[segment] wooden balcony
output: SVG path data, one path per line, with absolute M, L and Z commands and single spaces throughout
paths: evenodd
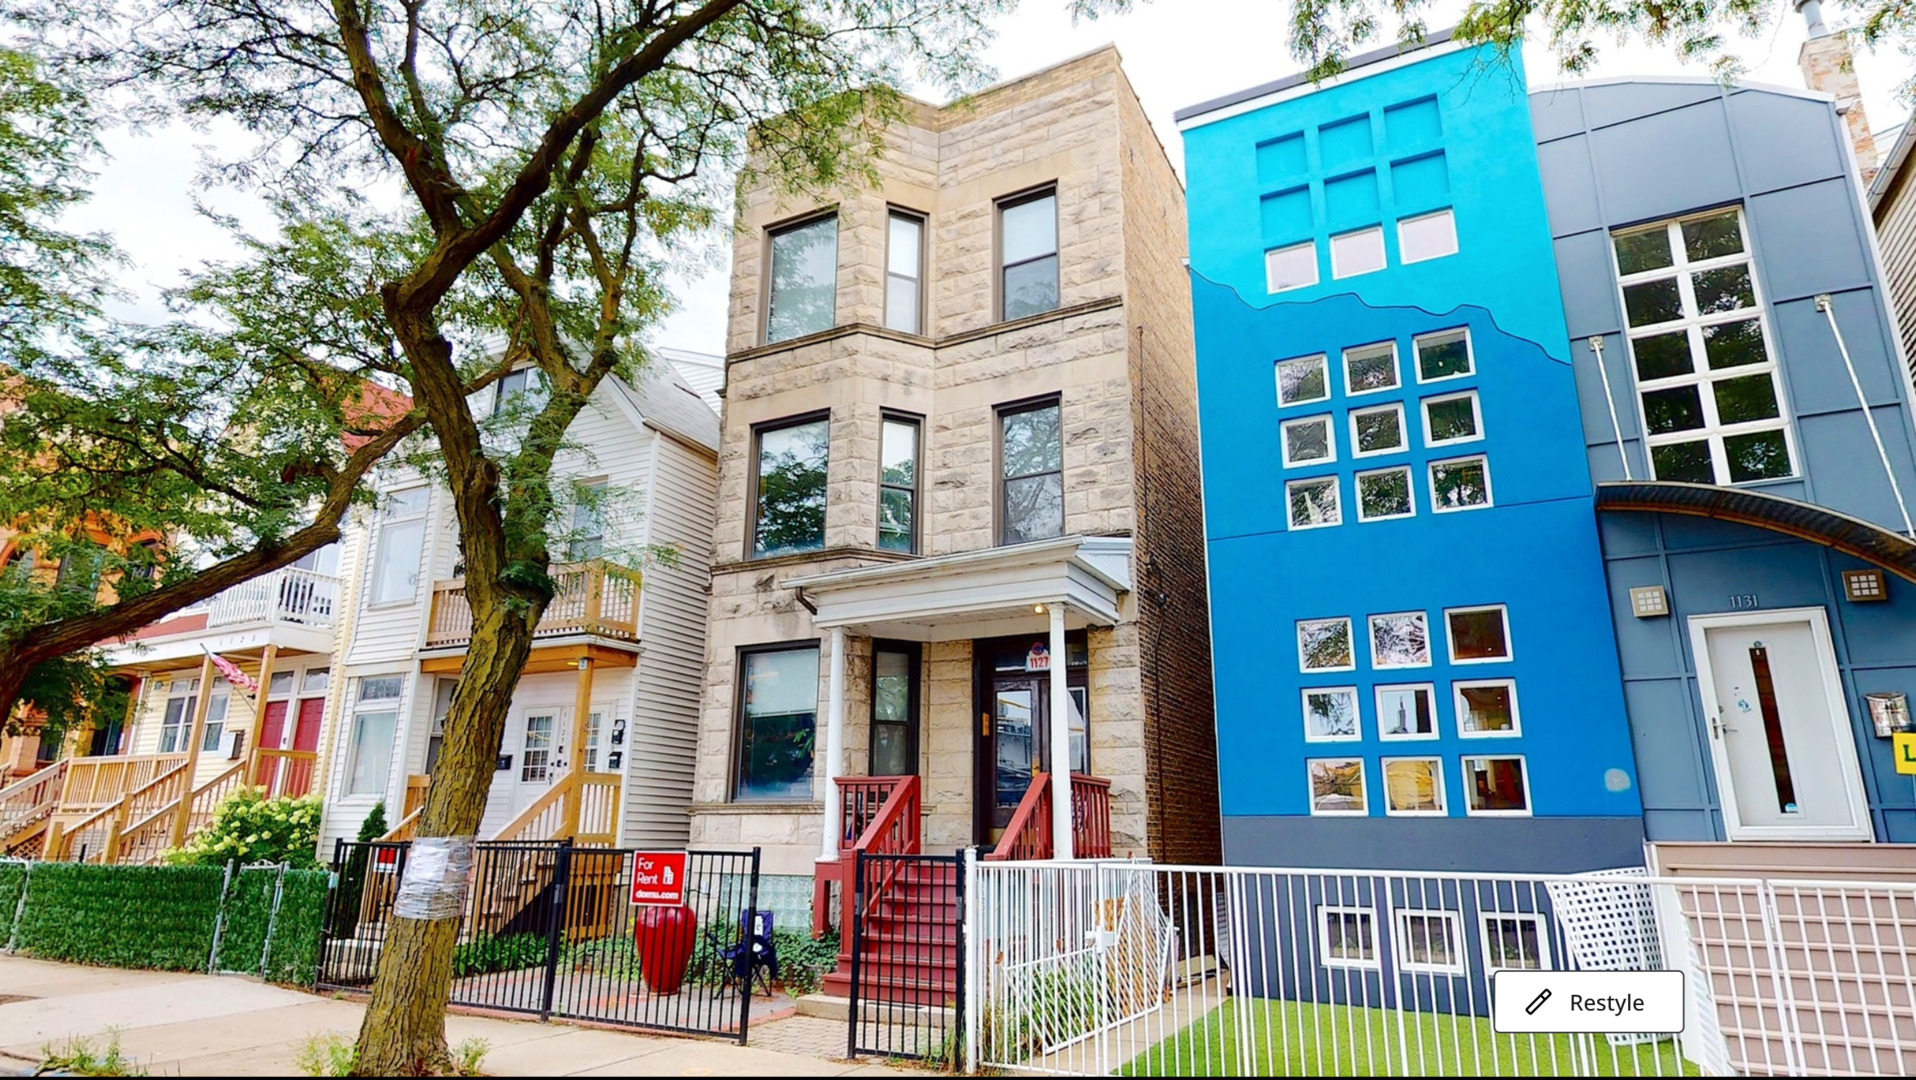
M 642 579 L 640 572 L 600 561 L 558 566 L 550 572 L 558 588 L 536 629 L 535 638 L 544 639 L 585 635 L 628 641 L 636 640 Z M 473 621 L 463 578 L 435 582 L 425 647 L 431 649 L 464 647 L 470 643 Z

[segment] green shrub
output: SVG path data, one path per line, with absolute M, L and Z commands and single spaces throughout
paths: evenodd
M 166 860 L 173 865 L 196 866 L 223 866 L 229 863 L 283 863 L 302 870 L 317 867 L 316 853 L 323 801 L 315 794 L 297 798 L 268 799 L 264 788 L 240 787 L 218 805 L 209 825 L 194 836 L 183 849 L 169 853 Z
M 840 937 L 835 930 L 815 940 L 808 931 L 780 926 L 773 931 L 773 942 L 780 960 L 780 986 L 795 997 L 816 992 L 822 984 L 824 975 L 837 967 Z M 732 942 L 738 934 L 738 926 L 724 919 L 707 924 L 698 937 L 688 969 L 689 977 L 704 985 L 719 985 L 729 972 L 729 966 L 719 955 L 715 941 Z M 637 969 L 635 961 L 632 970 L 636 976 Z
M 328 875 L 321 871 L 287 871 L 282 883 L 278 869 L 262 867 L 237 871 L 228 889 L 224 923 L 215 964 L 217 970 L 259 974 L 268 981 L 310 986 L 316 978 L 320 924 L 323 918 Z M 279 894 L 279 909 L 276 917 L 273 908 L 276 890 Z
M 339 867 L 338 900 L 333 909 L 332 920 L 328 928 L 328 936 L 338 939 L 350 939 L 356 934 L 366 876 L 370 865 L 370 849 L 363 847 L 353 848 L 343 867 Z M 361 845 L 376 841 L 389 831 L 383 799 L 375 804 L 358 829 L 357 840 Z
M 340 1033 L 326 1033 L 309 1036 L 298 1045 L 295 1058 L 295 1067 L 304 1075 L 316 1077 L 347 1077 L 353 1074 L 357 1053 L 356 1043 L 350 1038 Z
M 21 890 L 26 884 L 28 872 L 27 864 L 18 862 L 0 862 L 0 948 L 5 948 L 12 935 Z
M 456 947 L 453 965 L 455 978 L 501 971 L 510 971 L 545 965 L 548 954 L 548 941 L 544 935 L 523 933 L 502 937 L 480 936 Z
M 16 948 L 41 958 L 107 966 L 172 970 L 204 970 L 210 954 L 224 876 L 223 870 L 210 867 L 105 866 L 69 863 L 39 863 L 32 871 L 28 896 L 16 935 Z

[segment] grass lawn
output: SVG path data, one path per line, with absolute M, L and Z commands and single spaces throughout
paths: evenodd
M 1612 1076 L 1701 1075 L 1696 1065 L 1682 1060 L 1673 1041 L 1613 1047 L 1603 1035 L 1495 1035 L 1489 1018 L 1396 1012 L 1385 1009 L 1264 999 L 1245 1001 L 1232 999 L 1173 1036 L 1148 1049 L 1119 1071 L 1128 1076 L 1240 1076 L 1237 1040 L 1243 1020 L 1237 1010 L 1248 1007 L 1254 1076 Z

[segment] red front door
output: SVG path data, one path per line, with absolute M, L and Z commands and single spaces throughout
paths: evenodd
M 325 703 L 325 698 L 308 698 L 300 702 L 292 749 L 301 751 L 316 752 L 319 745 L 320 729 Z
M 261 728 L 260 739 L 260 747 L 277 750 L 281 745 L 288 703 L 284 701 L 272 701 L 267 704 Z

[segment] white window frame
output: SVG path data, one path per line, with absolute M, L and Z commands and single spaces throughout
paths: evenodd
M 347 726 L 345 753 L 341 762 L 340 789 L 342 798 L 385 798 L 390 793 L 398 734 L 405 719 L 410 681 L 404 672 L 375 672 L 356 676 L 351 682 L 348 699 L 343 708 Z M 384 751 L 387 756 L 386 788 L 379 791 L 352 791 L 354 764 L 360 750 L 358 717 L 363 713 L 377 713 L 390 712 L 394 715 L 393 730 Z M 362 687 L 368 680 L 394 679 L 398 681 L 398 693 L 395 697 L 361 699 Z
M 1457 732 L 1460 739 L 1495 739 L 1520 737 L 1522 733 L 1520 707 L 1515 678 L 1497 678 L 1493 679 L 1465 679 L 1452 681 L 1453 706 L 1455 710 Z M 1509 696 L 1512 727 L 1506 731 L 1486 731 L 1470 730 L 1467 726 L 1468 707 L 1463 697 L 1463 691 L 1468 689 L 1501 686 L 1509 690 Z
M 1400 390 L 1403 385 L 1400 357 L 1395 339 L 1361 344 L 1344 348 L 1340 352 L 1346 396 L 1354 398 Z M 1351 377 L 1351 362 L 1354 354 L 1374 355 L 1384 351 L 1388 351 L 1392 381 L 1388 385 L 1359 390 Z
M 1364 740 L 1364 724 L 1358 688 L 1354 686 L 1329 686 L 1325 687 L 1307 686 L 1300 690 L 1300 704 L 1306 743 L 1325 744 L 1360 742 Z M 1356 723 L 1354 733 L 1347 735 L 1314 735 L 1311 729 L 1311 716 L 1309 699 L 1313 695 L 1339 694 L 1348 697 Z
M 1482 411 L 1478 391 L 1471 390 L 1462 392 L 1434 395 L 1420 399 L 1420 412 L 1422 416 L 1424 441 L 1425 447 L 1438 448 L 1481 441 L 1485 438 Z M 1475 433 L 1468 436 L 1439 440 L 1434 437 L 1430 412 L 1430 406 L 1467 399 L 1471 408 Z
M 1399 401 L 1375 406 L 1353 409 L 1348 414 L 1353 458 L 1371 457 L 1406 452 L 1409 448 L 1409 434 L 1405 422 L 1403 402 Z M 1397 416 L 1400 441 L 1398 445 L 1384 449 L 1364 450 L 1359 439 L 1358 418 L 1395 411 Z
M 1329 237 L 1333 279 L 1343 279 L 1382 271 L 1389 268 L 1389 259 L 1382 224 L 1346 231 Z M 1341 266 L 1338 254 L 1338 242 L 1365 236 L 1374 233 L 1378 259 L 1377 265 L 1360 269 L 1346 269 Z
M 1476 374 L 1474 354 L 1474 344 L 1468 326 L 1461 326 L 1415 335 L 1413 339 L 1412 361 L 1415 366 L 1417 384 L 1429 384 L 1469 377 Z M 1461 335 L 1465 347 L 1467 362 L 1466 370 L 1448 375 L 1424 377 L 1420 349 L 1424 342 L 1439 338 L 1447 338 L 1453 335 Z
M 1458 254 L 1460 247 L 1460 240 L 1458 236 L 1454 211 L 1451 207 L 1397 219 L 1396 224 L 1397 239 L 1400 261 L 1406 265 L 1429 261 Z M 1404 236 L 1405 227 L 1439 218 L 1447 219 L 1449 223 L 1449 250 L 1412 257 L 1406 244 Z
M 1551 945 L 1548 925 L 1544 916 L 1537 912 L 1518 912 L 1480 911 L 1480 951 L 1484 970 L 1488 976 L 1500 970 L 1554 970 L 1551 964 Z M 1511 967 L 1497 963 L 1491 950 L 1491 922 L 1502 920 L 1531 923 L 1537 928 L 1537 954 L 1538 968 Z
M 1429 461 L 1425 469 L 1432 513 L 1451 513 L 1468 512 L 1491 508 L 1495 505 L 1493 484 L 1486 453 Z M 1444 466 L 1464 464 L 1474 461 L 1482 464 L 1485 498 L 1482 503 L 1463 506 L 1443 506 L 1437 494 L 1436 470 Z
M 193 713 L 196 707 L 200 680 L 196 677 L 189 680 L 176 678 L 169 681 L 161 711 L 161 721 L 155 745 L 157 753 L 163 754 L 187 752 L 193 724 Z M 182 702 L 179 723 L 172 725 L 166 723 L 166 712 L 176 700 Z M 167 748 L 167 733 L 170 728 L 174 733 L 174 746 Z M 184 691 L 175 690 L 183 683 L 187 686 Z
M 1317 414 L 1310 416 L 1289 419 L 1282 422 L 1280 434 L 1281 440 L 1280 450 L 1285 468 L 1313 466 L 1337 462 L 1334 414 Z M 1292 458 L 1289 436 L 1290 429 L 1312 424 L 1320 425 L 1324 430 L 1327 453 L 1324 457 L 1304 459 Z
M 1311 287 L 1320 283 L 1321 274 L 1315 240 L 1266 250 L 1265 261 L 1267 293 L 1273 294 Z M 1277 282 L 1274 270 L 1274 265 L 1278 257 L 1299 251 L 1308 250 L 1310 254 L 1311 280 L 1281 285 Z
M 1330 400 L 1333 394 L 1333 389 L 1327 353 L 1318 353 L 1280 359 L 1274 363 L 1274 386 L 1276 390 L 1279 409 L 1315 404 Z M 1281 370 L 1285 365 L 1314 363 L 1322 369 L 1324 392 L 1321 396 L 1284 401 Z
M 1394 946 L 1398 971 L 1408 972 L 1460 976 L 1468 974 L 1466 955 L 1467 941 L 1460 912 L 1442 909 L 1396 909 L 1393 929 L 1395 933 Z M 1416 960 L 1411 957 L 1409 924 L 1412 918 L 1435 919 L 1442 921 L 1447 927 L 1454 963 L 1442 964 Z
M 1802 478 L 1801 452 L 1796 444 L 1792 411 L 1781 376 L 1776 343 L 1754 257 L 1747 220 L 1740 205 L 1675 218 L 1644 227 L 1616 230 L 1609 235 L 1609 248 L 1630 361 L 1629 374 L 1636 387 L 1635 402 L 1646 462 L 1654 476 L 1653 447 L 1706 440 L 1717 485 L 1727 486 L 1771 483 Z M 1782 431 L 1790 470 L 1786 475 L 1745 481 L 1732 481 L 1724 439 L 1735 435 Z M 1767 373 L 1778 407 L 1778 417 L 1725 425 L 1718 420 L 1713 383 Z M 1702 336 L 1705 327 L 1752 320 L 1757 321 L 1766 357 L 1765 362 L 1713 371 L 1709 366 Z M 1741 265 L 1747 269 L 1754 306 L 1708 315 L 1699 313 L 1692 278 L 1695 273 Z M 1649 433 L 1644 393 L 1687 386 L 1696 386 L 1704 426 L 1655 436 Z M 1646 381 L 1637 379 L 1635 340 L 1682 331 L 1686 336 L 1692 362 L 1690 374 Z M 1631 327 L 1623 293 L 1627 286 L 1673 277 L 1677 284 L 1682 314 L 1677 320 Z M 1692 262 L 1682 239 L 1683 224 L 1725 215 L 1734 214 L 1743 248 L 1736 254 Z M 1666 267 L 1623 276 L 1616 252 L 1617 238 L 1664 229 L 1673 262 Z
M 1323 528 L 1340 527 L 1345 521 L 1342 496 L 1341 481 L 1337 474 L 1326 476 L 1305 477 L 1287 481 L 1285 489 L 1285 503 L 1288 528 L 1293 531 Z M 1334 520 L 1299 523 L 1293 511 L 1292 489 L 1301 485 L 1318 485 L 1329 480 L 1334 497 Z
M 1409 465 L 1401 465 L 1356 473 L 1354 480 L 1355 504 L 1358 522 L 1397 520 L 1416 516 L 1414 479 Z M 1363 498 L 1363 483 L 1366 478 L 1393 473 L 1404 475 L 1406 493 L 1409 504 L 1405 512 L 1396 514 L 1371 515 L 1365 514 Z
M 1460 605 L 1443 609 L 1443 619 L 1449 662 L 1453 665 L 1467 665 L 1509 663 L 1514 660 L 1514 644 L 1507 604 Z M 1500 657 L 1458 659 L 1450 623 L 1450 614 L 1488 611 L 1499 611 L 1502 616 L 1506 653 Z
M 1450 816 L 1447 785 L 1443 758 L 1435 755 L 1395 755 L 1380 758 L 1380 791 L 1383 795 L 1385 814 L 1390 817 L 1413 817 L 1438 818 Z M 1435 792 L 1439 806 L 1434 810 L 1400 810 L 1392 808 L 1389 781 L 1390 765 L 1402 762 L 1413 762 L 1433 765 L 1432 774 L 1435 779 Z
M 1375 908 L 1345 905 L 1321 905 L 1317 906 L 1317 952 L 1320 966 L 1327 968 L 1345 968 L 1369 970 L 1382 970 L 1382 941 L 1377 927 L 1378 920 Z M 1332 915 L 1359 915 L 1369 921 L 1371 956 L 1367 959 L 1352 959 L 1333 956 L 1329 933 L 1330 917 Z
M 1373 706 L 1380 741 L 1395 742 L 1411 742 L 1435 740 L 1441 737 L 1441 713 L 1435 691 L 1435 683 L 1392 683 L 1378 684 L 1373 687 Z M 1382 695 L 1388 691 L 1422 691 L 1428 695 L 1432 730 L 1428 733 L 1415 733 L 1395 734 L 1387 730 Z
M 379 518 L 372 557 L 369 561 L 368 607 L 375 609 L 393 608 L 414 603 L 418 600 L 420 586 L 428 577 L 423 568 L 431 549 L 431 531 L 428 527 L 432 506 L 432 489 L 424 484 L 389 492 L 389 499 L 413 492 L 424 492 L 425 502 L 419 511 L 397 516 L 386 516 L 383 507 Z M 387 536 L 389 529 L 402 526 L 418 526 L 420 538 L 417 560 L 413 569 L 415 578 L 411 595 L 379 599 L 377 592 L 388 551 Z
M 518 782 L 529 784 L 548 784 L 556 782 L 563 770 L 558 754 L 561 726 L 566 722 L 565 710 L 556 706 L 530 706 L 523 709 L 520 726 L 520 753 Z M 533 717 L 549 718 L 552 726 L 545 732 L 545 745 L 535 749 L 545 754 L 540 764 L 533 766 L 529 757 L 535 750 L 531 743 Z M 527 775 L 534 767 L 542 771 L 537 778 Z
M 1404 611 L 1369 614 L 1366 619 L 1366 638 L 1373 670 L 1413 670 L 1431 667 L 1434 661 L 1434 647 L 1431 639 L 1428 612 L 1419 610 Z M 1381 664 L 1377 656 L 1374 632 L 1374 622 L 1379 619 L 1406 617 L 1414 616 L 1422 621 L 1425 630 L 1426 648 L 1426 659 L 1420 663 L 1396 664 Z
M 208 698 L 201 745 L 201 753 L 218 753 L 225 731 L 225 723 L 232 704 L 233 688 L 223 676 L 215 676 L 213 686 Z
M 1355 658 L 1356 654 L 1353 619 L 1346 616 L 1297 619 L 1294 629 L 1300 672 L 1307 673 L 1344 672 L 1356 670 Z M 1305 624 L 1323 624 L 1342 622 L 1345 626 L 1346 636 L 1351 652 L 1351 662 L 1345 665 L 1325 667 L 1311 667 L 1307 664 L 1303 646 L 1301 627 Z
M 1534 816 L 1534 802 L 1526 754 L 1512 754 L 1480 753 L 1463 755 L 1460 759 L 1461 774 L 1463 782 L 1463 803 L 1467 816 L 1478 817 L 1518 817 L 1525 818 Z M 1474 807 L 1471 800 L 1472 789 L 1470 762 L 1475 760 L 1516 760 L 1521 764 L 1525 808 L 1521 810 L 1481 810 Z
M 924 337 L 926 327 L 925 296 L 924 280 L 927 261 L 926 241 L 928 233 L 928 216 L 914 211 L 894 206 L 888 208 L 886 250 L 886 281 L 884 323 L 887 329 Z M 917 257 L 909 275 L 900 271 L 893 260 L 892 227 L 894 222 L 906 222 L 917 229 Z M 896 281 L 908 282 L 915 297 L 911 328 L 893 325 L 900 314 L 892 310 L 891 286 Z

